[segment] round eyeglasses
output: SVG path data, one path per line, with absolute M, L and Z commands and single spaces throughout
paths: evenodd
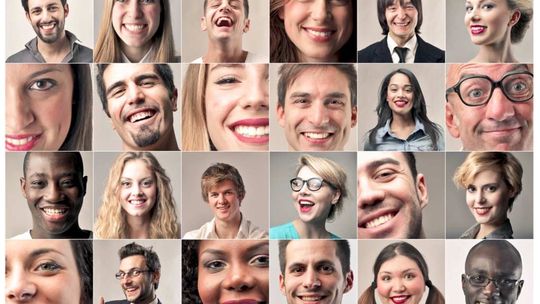
M 470 284 L 475 287 L 485 287 L 490 283 L 488 282 L 493 282 L 495 286 L 499 289 L 510 289 L 514 287 L 518 284 L 519 280 L 504 278 L 495 278 L 497 279 L 490 278 L 484 275 L 476 274 L 470 275 L 464 274 Z
M 334 188 L 336 187 L 320 178 L 311 178 L 307 180 L 305 180 L 301 179 L 303 178 L 297 177 L 290 180 L 290 186 L 293 191 L 298 192 L 301 190 L 305 183 L 306 185 L 307 183 L 307 188 L 311 191 L 317 191 L 322 187 L 323 183 L 327 183 L 330 187 Z
M 481 106 L 487 104 L 496 88 L 500 88 L 505 96 L 512 102 L 525 102 L 530 100 L 533 96 L 534 87 L 533 84 L 533 74 L 527 71 L 517 71 L 506 74 L 503 78 L 498 81 L 494 81 L 486 75 L 473 75 L 464 77 L 455 85 L 447 89 L 446 94 L 446 98 L 448 102 L 448 95 L 452 93 L 457 93 L 463 103 L 468 106 Z

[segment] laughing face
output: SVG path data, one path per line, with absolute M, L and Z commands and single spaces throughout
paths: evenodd
M 173 117 L 173 111 L 177 111 L 177 91 L 169 92 L 163 81 L 152 64 L 110 64 L 103 73 L 103 79 L 108 110 L 114 128 L 122 139 L 124 150 L 163 150 L 174 140 Z
M 419 304 L 425 289 L 425 280 L 421 271 L 415 261 L 402 255 L 397 256 L 388 260 L 381 265 L 377 278 L 377 293 L 379 294 L 382 304 Z
M 149 217 L 152 209 L 156 203 L 157 195 L 157 184 L 155 175 L 150 166 L 143 159 L 135 159 L 125 163 L 120 182 L 119 195 L 122 208 L 128 216 L 137 217 Z
M 49 43 L 54 43 L 60 38 L 65 36 L 64 27 L 65 23 L 65 19 L 68 15 L 69 11 L 68 5 L 62 6 L 61 0 L 28 0 L 28 7 L 29 10 L 26 14 L 27 19 L 31 24 L 38 37 L 42 42 Z
M 343 150 L 348 140 L 351 128 L 355 126 L 357 121 L 356 108 L 352 106 L 348 80 L 346 76 L 334 67 L 315 67 L 302 71 L 287 88 L 285 97 L 284 106 L 278 105 L 277 114 L 280 126 L 284 128 L 285 134 L 290 150 L 301 151 L 322 151 Z
M 414 178 L 405 157 L 401 152 L 362 152 L 358 158 L 358 186 L 357 190 L 358 196 L 358 238 L 421 238 L 423 234 L 422 225 L 422 209 L 428 204 L 428 196 L 427 189 L 423 175 L 419 173 Z
M 70 155 L 62 153 L 41 152 L 43 153 L 32 153 L 29 157 L 26 167 L 25 177 L 21 178 L 21 189 L 32 215 L 33 225 L 32 231 L 33 235 L 46 236 L 50 238 L 62 238 L 69 237 L 65 233 L 72 229 L 79 228 L 78 221 L 78 216 L 83 203 L 83 198 L 86 192 L 86 187 L 87 177 L 83 177 L 83 172 L 78 172 L 73 159 Z
M 123 1 L 114 1 L 111 18 L 113 27 L 121 41 L 123 49 L 141 49 L 148 50 L 152 39 L 160 25 L 161 5 L 161 0 L 149 0 L 145 1 L 133 0 L 125 0 Z
M 121 260 L 119 268 L 119 271 L 126 274 L 131 270 L 136 269 L 144 271 L 137 276 L 133 275 L 132 276 L 126 275 L 120 280 L 122 289 L 128 302 L 133 303 L 150 303 L 155 296 L 155 291 L 154 284 L 159 282 L 160 274 L 159 272 L 155 273 L 149 272 L 146 263 L 145 257 L 142 255 L 132 255 L 134 256 L 129 256 Z
M 208 194 L 208 202 L 209 206 L 217 219 L 221 220 L 226 222 L 235 220 L 240 217 L 240 207 L 241 201 L 244 197 L 239 197 L 237 189 L 233 181 L 229 180 L 225 180 L 222 182 L 217 184 L 215 187 L 211 188 Z
M 201 17 L 201 31 L 207 31 L 209 39 L 221 41 L 226 40 L 241 40 L 244 33 L 248 32 L 250 24 L 250 20 L 246 18 L 243 3 L 244 0 L 208 0 L 205 9 L 205 13 L 204 17 Z
M 268 66 L 261 64 L 212 64 L 207 66 L 208 72 L 205 94 L 206 121 L 210 139 L 217 150 L 264 150 L 268 150 L 269 134 L 268 103 Z
M 404 0 L 403 7 L 400 3 L 400 0 L 396 0 L 385 9 L 385 15 L 390 37 L 396 42 L 401 41 L 406 42 L 414 35 L 418 20 L 418 11 L 411 1 L 412 0 Z
M 405 74 L 397 73 L 390 78 L 388 85 L 387 94 L 387 101 L 393 115 L 398 115 L 403 116 L 410 115 L 411 109 L 413 108 L 414 96 L 413 89 L 409 78 Z
M 492 0 L 487 2 L 482 0 L 467 0 L 465 6 L 465 17 L 464 21 L 470 36 L 472 42 L 477 45 L 491 45 L 500 43 L 506 41 L 510 41 L 510 35 L 512 27 L 519 18 L 519 10 L 511 10 L 508 6 L 508 0 Z

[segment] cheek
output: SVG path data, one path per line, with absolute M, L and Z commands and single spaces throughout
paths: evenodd
M 145 11 L 144 10 L 144 14 L 148 20 L 152 25 L 153 26 L 151 34 L 153 35 L 157 30 L 160 24 L 160 11 L 161 11 L 160 7 L 156 7 L 154 8 L 150 8 Z
M 382 281 L 378 281 L 377 284 L 377 291 L 381 296 L 386 298 L 389 297 L 391 288 L 391 285 L 383 283 Z
M 116 33 L 119 33 L 120 31 L 121 23 L 121 19 L 122 13 L 120 9 L 115 5 L 112 10 L 111 17 L 111 21 L 114 29 Z
M 424 290 L 424 286 L 425 286 L 421 278 L 416 278 L 415 280 L 408 283 L 407 285 L 407 289 L 411 295 L 416 295 L 417 297 L 421 297 L 423 294 Z
M 203 303 L 217 303 L 219 300 L 219 294 L 221 278 L 217 274 L 209 275 L 204 273 L 204 271 L 199 271 L 198 280 L 198 289 L 199 295 Z M 203 267 L 200 264 L 199 267 Z

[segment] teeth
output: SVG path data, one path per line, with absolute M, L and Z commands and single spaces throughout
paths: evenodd
M 125 27 L 130 31 L 141 31 L 145 26 L 146 25 L 129 24 L 124 24 Z
M 237 134 L 238 133 L 243 136 L 250 137 L 255 137 L 268 136 L 269 134 L 269 126 L 261 126 L 257 127 L 253 126 L 236 126 L 234 130 Z
M 221 17 L 217 19 L 216 24 L 219 26 L 231 26 L 232 24 L 232 20 L 230 18 L 226 17 Z
M 42 28 L 46 30 L 48 30 L 54 28 L 55 24 L 56 23 L 51 23 L 49 24 L 42 24 L 41 27 Z
M 332 33 L 332 31 L 317 31 L 310 29 L 306 29 L 306 31 L 315 36 L 327 38 L 325 37 L 329 37 Z
M 309 138 L 316 139 L 322 139 L 326 138 L 330 136 L 330 133 L 321 133 L 305 132 L 304 135 Z
M 322 297 L 320 296 L 301 296 L 300 298 L 304 301 L 311 302 L 318 301 L 322 300 Z
M 134 114 L 133 115 L 129 117 L 129 121 L 132 123 L 146 118 L 151 117 L 153 113 L 149 111 L 144 111 L 146 112 L 141 112 Z
M 65 214 L 67 211 L 67 209 L 61 209 L 47 208 L 43 208 L 46 214 L 51 215 L 56 215 Z
M 393 215 L 389 214 L 388 214 L 377 218 L 371 221 L 366 224 L 366 228 L 371 228 L 379 226 L 389 221 L 393 218 Z
M 139 205 L 143 204 L 146 200 L 142 199 L 138 200 L 130 200 L 129 203 L 133 205 Z
M 299 205 L 303 207 L 308 206 L 314 206 L 315 204 L 311 202 L 302 201 L 298 203 L 301 204 Z
M 30 136 L 28 137 L 19 139 L 7 138 L 5 139 L 7 143 L 11 144 L 12 145 L 21 146 L 19 145 L 24 145 L 31 141 L 35 138 L 34 136 Z

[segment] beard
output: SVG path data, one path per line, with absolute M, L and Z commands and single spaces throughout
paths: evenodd
M 148 126 L 141 126 L 141 127 L 138 133 L 133 135 L 132 136 L 135 143 L 138 147 L 147 147 L 147 146 L 155 144 L 160 138 L 160 134 L 158 129 L 153 129 Z
M 53 33 L 49 35 L 45 36 L 41 31 L 42 30 L 41 26 L 45 22 L 41 22 L 37 24 L 32 24 L 32 26 L 36 34 L 40 40 L 46 43 L 50 44 L 56 42 L 61 36 L 61 35 L 64 31 L 64 21 L 62 20 L 54 20 L 50 22 L 55 22 L 56 24 Z

